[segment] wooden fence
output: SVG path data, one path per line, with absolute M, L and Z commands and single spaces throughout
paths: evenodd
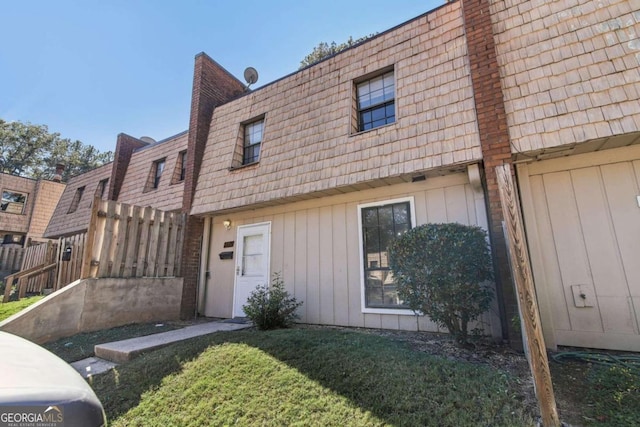
M 37 267 L 50 265 L 56 262 L 58 245 L 50 241 L 48 243 L 40 244 L 28 247 L 24 249 L 24 255 L 22 264 L 20 271 L 30 270 Z M 50 269 L 40 274 L 18 280 L 19 286 L 23 280 L 26 293 L 39 293 L 51 283 L 54 283 L 55 277 L 55 269 Z
M 175 277 L 180 276 L 181 251 L 185 221 L 185 214 L 164 211 L 150 207 L 142 207 L 111 201 L 95 199 L 92 210 L 92 215 L 85 243 L 84 257 L 81 270 L 81 278 L 94 277 L 102 278 L 113 277 L 120 278 L 143 277 Z
M 52 242 L 26 249 L 23 265 L 20 272 L 7 277 L 7 286 L 4 297 L 4 302 L 9 300 L 11 285 L 16 282 L 19 298 L 23 297 L 28 291 L 38 293 L 47 288 L 57 290 L 80 278 L 180 277 L 181 252 L 186 215 L 173 212 L 167 212 L 149 207 L 142 207 L 111 201 L 95 199 L 93 203 L 89 227 L 86 233 L 81 233 L 59 239 L 57 243 Z
M 5 271 L 16 271 L 20 269 L 22 263 L 24 248 L 18 247 L 0 247 L 0 270 Z
M 81 278 L 81 270 L 86 238 L 86 232 L 58 239 L 58 244 L 59 248 L 58 265 L 54 290 L 57 290 Z

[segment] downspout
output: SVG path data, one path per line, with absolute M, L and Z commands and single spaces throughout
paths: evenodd
M 204 314 L 205 306 L 206 303 L 209 271 L 210 240 L 212 232 L 212 218 L 207 216 L 204 220 L 203 235 L 201 245 L 201 254 L 198 283 L 197 286 L 196 317 L 200 314 Z

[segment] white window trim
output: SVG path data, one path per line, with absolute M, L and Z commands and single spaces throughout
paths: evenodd
M 365 286 L 363 242 L 362 223 L 362 209 L 370 207 L 379 206 L 398 203 L 409 202 L 412 228 L 416 226 L 415 205 L 414 196 L 387 200 L 361 204 L 358 205 L 358 224 L 360 271 L 361 305 L 361 313 L 405 315 L 415 316 L 416 314 L 413 310 L 409 309 L 377 308 L 370 308 L 366 307 L 365 298 Z

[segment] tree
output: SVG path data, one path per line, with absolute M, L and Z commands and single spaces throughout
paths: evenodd
M 493 279 L 491 257 L 485 231 L 478 227 L 452 223 L 446 224 L 427 224 L 416 227 L 396 238 L 389 248 L 390 264 L 398 290 L 398 294 L 413 310 L 427 315 L 436 323 L 447 328 L 460 344 L 468 344 L 468 324 L 488 310 L 493 294 L 486 282 Z
M 330 44 L 325 42 L 320 42 L 317 46 L 313 48 L 312 52 L 305 57 L 300 63 L 299 69 L 301 69 L 318 62 L 325 58 L 326 58 L 376 35 L 374 34 L 362 37 L 355 40 L 350 36 L 346 42 L 337 45 L 334 40 Z
M 85 172 L 112 160 L 113 152 L 101 152 L 92 146 L 83 144 L 82 142 L 61 138 L 59 133 L 49 133 L 47 126 L 18 122 L 6 122 L 0 118 L 0 172 L 8 174 L 37 178 L 52 179 L 55 172 L 55 167 L 58 162 L 65 165 L 63 180 L 75 175 Z

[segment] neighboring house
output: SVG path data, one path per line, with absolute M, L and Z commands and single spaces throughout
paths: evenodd
M 640 351 L 640 180 L 640 23 L 640 3 L 632 1 L 562 1 L 556 2 L 492 1 L 491 9 L 513 158 L 518 162 L 517 173 L 545 339 L 548 346 L 564 345 Z
M 85 232 L 88 227 L 92 203 L 95 197 L 141 206 L 149 206 L 168 211 L 181 210 L 185 175 L 186 170 L 184 166 L 187 144 L 187 131 L 155 143 L 151 138 L 138 139 L 124 134 L 119 134 L 113 162 L 104 165 L 93 170 L 70 179 L 57 207 L 55 214 L 48 226 L 45 235 L 50 238 L 57 238 Z
M 112 163 L 108 163 L 90 171 L 69 179 L 53 215 L 47 227 L 44 235 L 48 238 L 55 238 L 68 236 L 86 231 L 89 224 L 92 204 L 94 197 L 107 198 L 109 182 L 111 175 Z
M 60 181 L 37 180 L 5 174 L 0 174 L 0 189 L 2 193 L 0 207 L 0 244 L 22 246 L 43 242 L 47 240 L 43 236 L 46 227 L 52 217 L 55 208 L 65 187 Z
M 489 230 L 496 274 L 496 304 L 481 322 L 487 332 L 518 342 L 521 334 L 513 321 L 518 312 L 506 251 L 495 166 L 514 162 L 520 195 L 546 346 L 569 345 L 640 351 L 640 270 L 636 261 L 640 245 L 640 12 L 633 2 L 460 0 L 448 3 L 311 66 L 252 91 L 205 54 L 196 55 L 189 131 L 152 145 L 121 133 L 111 171 L 93 172 L 91 192 L 102 178 L 109 177 L 108 199 L 189 213 L 182 253 L 183 291 L 181 309 L 183 318 L 197 313 L 219 317 L 242 316 L 247 295 L 256 285 L 269 283 L 271 274 L 280 272 L 289 291 L 302 302 L 302 322 L 411 330 L 439 330 L 428 318 L 416 318 L 398 297 L 388 265 L 386 243 L 394 234 L 428 222 L 458 222 L 477 225 Z M 75 177 L 60 202 L 64 216 L 83 178 Z M 47 231 L 60 236 L 81 222 L 75 219 L 56 229 L 56 214 Z
M 150 206 L 167 211 L 181 210 L 186 172 L 185 166 L 188 132 L 186 131 L 179 134 L 137 149 L 132 154 L 117 198 L 119 202 L 143 206 Z

